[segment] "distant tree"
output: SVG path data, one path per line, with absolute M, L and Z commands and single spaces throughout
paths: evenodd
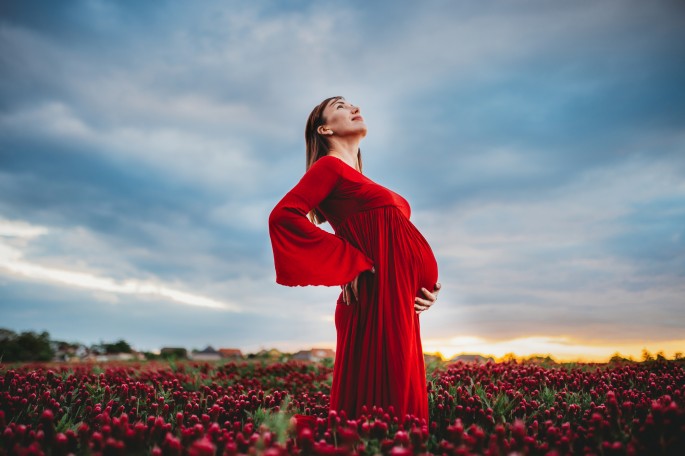
M 91 354 L 98 355 L 104 355 L 106 352 L 105 343 L 101 341 L 99 344 L 94 344 L 90 345 L 89 349 L 88 349 Z
M 51 346 L 50 338 L 48 332 L 36 333 L 32 331 L 26 331 L 19 334 L 7 329 L 0 329 L 0 357 L 3 362 L 30 361 L 48 361 L 52 359 L 54 355 L 54 351 Z
M 125 340 L 121 339 L 114 343 L 108 343 L 102 344 L 104 348 L 106 354 L 132 353 L 132 348 Z
M 14 331 L 4 328 L 0 328 L 0 342 L 3 342 L 7 340 L 13 339 L 16 337 L 16 333 Z
M 683 353 L 681 352 L 675 352 L 674 355 L 674 360 L 679 360 L 683 359 Z
M 507 362 L 513 362 L 517 361 L 517 358 L 515 354 L 516 353 L 510 352 L 508 353 L 507 353 L 502 357 L 502 361 Z
M 15 361 L 17 354 L 16 355 L 17 348 L 15 342 L 17 335 L 14 331 L 4 328 L 0 328 L 0 361 Z
M 536 364 L 551 365 L 556 364 L 555 360 L 549 355 L 549 354 L 545 356 L 541 355 L 536 355 L 534 354 L 525 359 L 527 360 L 525 361 L 536 363 Z
M 630 360 L 622 356 L 619 352 L 615 352 L 611 357 L 609 361 L 609 363 L 622 363 L 629 362 Z
M 52 359 L 54 355 L 54 352 L 51 347 L 49 332 L 44 331 L 39 334 L 35 333 L 32 330 L 27 332 L 22 332 L 17 339 L 17 344 L 24 349 L 24 359 L 34 361 L 48 361 Z
M 188 355 L 186 348 L 176 347 L 166 347 L 161 349 L 160 353 L 160 357 L 163 359 L 173 360 L 180 359 L 186 359 Z
M 645 362 L 654 361 L 654 358 L 650 352 L 645 348 L 643 348 L 642 353 L 642 360 Z
M 663 351 L 660 351 L 656 353 L 656 361 L 659 362 L 666 362 L 667 360 L 667 359 Z

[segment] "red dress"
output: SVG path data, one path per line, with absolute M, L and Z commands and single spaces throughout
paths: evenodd
M 319 285 L 344 285 L 363 272 L 358 282 L 358 302 L 348 305 L 338 298 L 335 316 L 337 343 L 331 395 L 331 410 L 345 410 L 349 418 L 358 417 L 363 405 L 383 407 L 386 412 L 391 405 L 401 421 L 407 413 L 428 421 L 428 401 L 419 320 L 414 308 L 414 298 L 421 294 L 421 286 L 433 291 L 437 278 L 437 264 L 430 246 L 409 219 L 410 207 L 406 200 L 399 195 L 377 184 L 335 156 L 324 156 L 312 165 L 299 182 L 274 208 L 269 218 L 270 234 L 274 255 L 277 283 L 290 286 Z M 334 229 L 335 234 L 328 233 L 310 222 L 306 214 L 317 207 Z M 373 265 L 375 273 L 369 272 Z

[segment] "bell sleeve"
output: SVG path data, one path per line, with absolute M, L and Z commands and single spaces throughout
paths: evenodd
M 316 161 L 292 190 L 288 192 L 272 211 L 269 218 L 269 230 L 273 252 L 277 283 L 289 286 L 323 285 L 328 286 L 342 285 L 350 282 L 362 272 L 372 268 L 374 262 L 358 249 L 341 237 L 330 233 L 318 227 L 308 219 L 307 214 L 321 203 L 337 186 L 341 178 L 341 166 L 348 166 L 339 159 L 325 156 Z

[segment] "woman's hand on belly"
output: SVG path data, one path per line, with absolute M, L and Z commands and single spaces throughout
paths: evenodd
M 417 315 L 426 310 L 430 308 L 437 300 L 438 294 L 441 288 L 441 284 L 436 282 L 433 292 L 429 292 L 425 287 L 421 289 L 425 297 L 425 299 L 418 297 L 415 298 L 415 310 Z

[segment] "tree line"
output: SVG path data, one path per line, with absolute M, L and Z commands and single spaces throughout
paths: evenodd
M 0 362 L 39 361 L 52 361 L 59 350 L 63 351 L 67 348 L 76 348 L 81 347 L 81 344 L 55 340 L 51 340 L 48 331 L 39 332 L 25 331 L 18 333 L 9 329 L 4 328 L 0 328 Z M 133 349 L 125 340 L 120 340 L 112 343 L 105 343 L 95 344 L 86 348 L 90 353 L 103 354 L 132 353 Z

